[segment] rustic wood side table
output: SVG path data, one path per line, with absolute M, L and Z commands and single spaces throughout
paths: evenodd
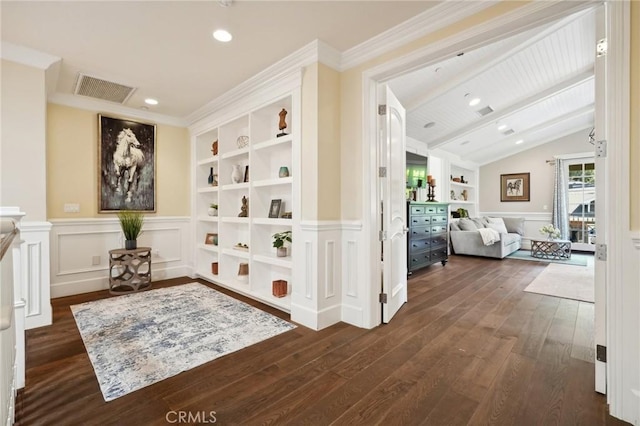
M 116 295 L 136 292 L 146 290 L 151 288 L 151 247 L 138 247 L 140 248 L 130 250 L 126 249 L 115 249 L 109 251 L 109 292 Z
M 538 258 L 554 260 L 561 259 L 571 259 L 571 241 L 567 240 L 541 240 L 531 239 L 531 256 Z

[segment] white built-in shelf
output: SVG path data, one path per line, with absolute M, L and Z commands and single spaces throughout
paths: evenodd
M 214 157 L 207 158 L 199 161 L 196 163 L 200 166 L 210 165 L 215 164 L 218 160 L 218 156 L 214 156 Z
M 473 185 L 466 183 L 461 183 L 453 181 L 450 181 L 450 184 L 454 186 L 464 187 L 469 188 L 475 188 L 475 185 Z
M 240 258 L 245 259 L 249 259 L 249 253 L 248 251 L 238 250 L 230 248 L 225 248 L 221 250 L 223 254 Z
M 276 138 L 255 144 L 254 144 L 253 148 L 254 150 L 258 150 L 275 146 L 286 143 L 290 143 L 293 137 L 290 133 L 289 135 L 284 136 L 277 138 Z
M 454 204 L 474 204 L 476 203 L 472 201 L 458 200 L 450 200 L 449 203 Z
M 246 217 L 222 217 L 218 220 L 223 223 L 243 223 L 248 224 L 250 220 Z
M 227 159 L 248 154 L 249 150 L 249 147 L 244 147 L 246 148 L 239 149 L 232 151 L 226 153 L 221 156 L 222 159 Z
M 263 301 L 268 304 L 289 311 L 291 302 L 290 294 L 280 298 L 273 296 L 272 293 L 265 291 L 257 291 L 256 296 Z
M 286 268 L 292 268 L 292 261 L 290 256 L 284 257 L 278 257 L 275 255 L 259 255 L 257 254 L 252 256 L 253 260 L 263 263 L 274 265 Z
M 294 220 L 290 219 L 278 218 L 254 218 L 253 221 L 254 224 L 263 225 L 278 225 L 291 226 Z
M 218 222 L 218 217 L 216 216 L 198 216 L 198 221 L 207 222 Z
M 197 192 L 200 193 L 210 193 L 219 191 L 217 186 L 208 186 L 206 187 L 201 187 L 197 189 Z
M 222 190 L 226 191 L 229 190 L 235 190 L 248 189 L 249 187 L 249 182 L 243 182 L 241 183 L 233 184 L 229 184 L 222 186 Z
M 253 186 L 255 187 L 259 187 L 274 186 L 279 185 L 292 184 L 293 182 L 293 177 L 289 176 L 289 177 L 270 179 L 264 180 L 260 180 L 253 182 Z
M 207 251 L 217 253 L 219 252 L 219 247 L 211 244 L 207 244 L 201 243 L 199 245 L 198 243 L 198 248 Z

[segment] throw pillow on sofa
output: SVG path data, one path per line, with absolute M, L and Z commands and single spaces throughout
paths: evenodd
M 471 220 L 466 218 L 463 218 L 458 221 L 458 225 L 461 231 L 476 231 L 478 228 L 475 223 Z
M 516 233 L 522 236 L 525 234 L 524 227 L 525 218 L 503 218 L 504 223 L 508 232 L 511 233 Z
M 507 229 L 504 222 L 502 218 L 493 218 L 485 217 L 483 219 L 486 225 L 486 227 L 496 230 L 499 234 L 504 234 L 508 233 Z

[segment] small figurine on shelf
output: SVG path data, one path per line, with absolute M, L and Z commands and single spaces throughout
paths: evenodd
M 286 121 L 285 120 L 287 113 L 286 109 L 283 108 L 279 114 L 280 119 L 279 122 L 279 127 L 280 133 L 277 134 L 277 137 L 279 137 L 287 135 L 284 131 L 287 127 Z
M 241 211 L 238 215 L 238 217 L 248 217 L 248 198 L 245 196 L 242 197 L 242 202 Z
M 218 140 L 217 139 L 212 143 L 212 147 L 211 149 L 213 157 L 218 155 Z
M 212 166 L 210 169 L 210 173 L 208 177 L 208 183 L 209 185 L 213 185 L 214 181 L 214 171 Z

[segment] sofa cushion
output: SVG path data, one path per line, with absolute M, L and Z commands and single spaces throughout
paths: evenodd
M 458 221 L 454 221 L 450 222 L 450 230 L 453 231 L 461 231 L 461 230 L 457 222 Z
M 501 236 L 501 244 L 505 247 L 507 247 L 511 245 L 519 243 L 521 239 L 520 235 L 515 233 L 510 233 L 502 235 Z
M 502 218 L 494 218 L 487 217 L 483 218 L 485 222 L 487 227 L 493 229 L 502 234 L 506 234 L 508 232 L 504 222 L 503 222 Z
M 505 217 L 507 218 L 503 218 L 504 223 L 508 232 L 511 233 L 516 233 L 524 237 L 524 226 L 525 218 L 511 218 Z
M 475 223 L 471 220 L 467 218 L 462 218 L 458 221 L 458 225 L 461 231 L 474 231 L 478 229 L 478 228 Z
M 485 224 L 481 218 L 470 218 L 471 221 L 476 225 L 477 229 L 481 229 L 486 227 Z

